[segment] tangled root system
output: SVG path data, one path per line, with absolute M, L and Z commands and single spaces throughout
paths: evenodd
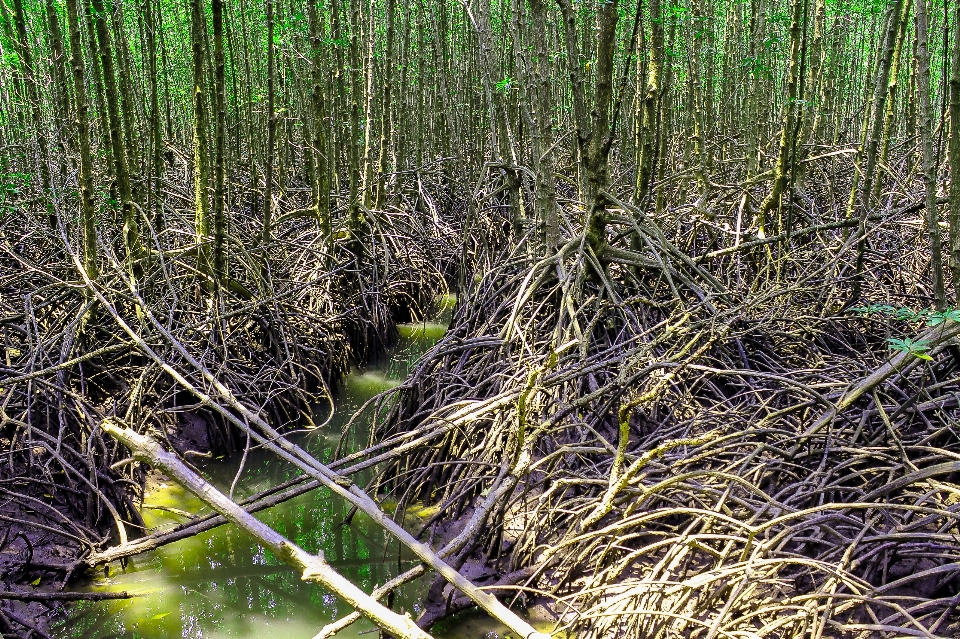
M 868 298 L 891 304 L 841 311 L 850 283 L 853 238 L 839 225 L 809 232 L 790 249 L 769 241 L 727 251 L 707 224 L 690 224 L 687 210 L 659 224 L 621 202 L 620 237 L 629 239 L 630 249 L 612 248 L 598 257 L 577 240 L 538 260 L 522 249 L 487 261 L 468 284 L 448 334 L 426 355 L 410 379 L 391 393 L 378 437 L 401 453 L 381 475 L 380 486 L 404 503 L 423 502 L 439 508 L 422 532 L 442 541 L 456 566 L 472 560 L 489 567 L 487 585 L 507 596 L 547 600 L 562 626 L 578 637 L 781 637 L 956 636 L 960 631 L 960 489 L 960 403 L 955 321 L 894 308 L 916 302 L 891 290 L 912 291 L 923 282 L 904 283 L 903 257 L 916 254 L 908 207 L 893 212 L 878 234 L 866 288 Z M 469 605 L 444 593 L 437 582 L 423 624 Z M 927 330 L 920 352 L 891 350 L 887 341 Z M 816 210 L 804 210 L 811 227 L 823 223 Z

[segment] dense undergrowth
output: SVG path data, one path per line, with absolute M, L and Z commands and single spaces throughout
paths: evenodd
M 0 581 L 0 632 L 42 637 L 47 632 L 10 601 L 48 598 L 80 573 L 224 523 L 221 515 L 199 515 L 170 531 L 146 531 L 137 509 L 150 451 L 177 451 L 177 468 L 203 486 L 184 462 L 262 447 L 301 475 L 244 501 L 255 512 L 323 484 L 376 522 L 420 558 L 412 568 L 351 604 L 379 624 L 389 618 L 420 639 L 425 635 L 373 600 L 435 568 L 421 627 L 475 603 L 528 639 L 533 629 L 440 560 L 463 568 L 507 601 L 544 604 L 573 637 L 810 638 L 960 637 L 960 314 L 948 305 L 960 299 L 960 7 L 957 1 L 723 0 L 520 0 L 296 2 L 3 0 L 0 4 Z M 377 411 L 374 441 L 325 465 L 284 435 L 313 425 L 312 408 L 330 397 L 348 366 L 374 358 L 395 338 L 395 323 L 428 315 L 434 298 L 451 287 L 460 298 L 452 326 L 406 381 L 364 409 Z M 416 543 L 396 522 L 415 501 L 437 509 Z M 375 493 L 400 503 L 392 522 L 371 498 Z M 325 560 L 301 552 L 303 578 Z M 329 637 L 361 616 L 357 612 L 320 631 Z M 367 493 L 354 483 L 366 468 L 377 475 Z
M 440 507 L 422 533 L 440 541 L 455 567 L 471 561 L 487 566 L 485 584 L 514 600 L 547 602 L 561 627 L 578 637 L 791 637 L 956 636 L 960 631 L 960 490 L 960 433 L 957 429 L 960 368 L 954 313 L 915 313 L 927 299 L 915 190 L 888 195 L 883 220 L 872 232 L 862 299 L 851 299 L 857 234 L 843 227 L 843 207 L 826 193 L 799 193 L 792 200 L 796 239 L 787 242 L 738 237 L 701 212 L 737 207 L 738 191 L 719 192 L 705 207 L 677 206 L 655 220 L 623 202 L 606 258 L 598 261 L 584 246 L 580 228 L 568 226 L 559 252 L 537 259 L 520 247 L 491 255 L 460 294 L 461 305 L 446 337 L 429 352 L 409 380 L 390 394 L 380 438 L 408 450 L 382 473 L 379 487 L 409 504 L 422 501 Z M 423 621 L 433 621 L 471 604 L 437 580 Z M 565 208 L 566 219 L 580 219 L 574 202 Z
M 423 359 L 408 381 L 383 397 L 374 445 L 345 458 L 355 469 L 380 462 L 376 490 L 400 498 L 399 512 L 418 500 L 440 507 L 422 531 L 455 568 L 471 561 L 507 599 L 544 603 L 574 636 L 872 636 L 883 633 L 951 636 L 957 632 L 959 451 L 957 322 L 951 313 L 918 312 L 926 295 L 915 197 L 909 191 L 888 197 L 882 223 L 872 233 L 860 299 L 851 299 L 858 236 L 828 193 L 799 193 L 792 203 L 798 221 L 789 239 L 736 235 L 701 212 L 736 204 L 736 193 L 717 192 L 712 202 L 670 208 L 656 219 L 614 196 L 608 247 L 599 257 L 585 244 L 574 198 L 563 209 L 562 242 L 555 254 L 541 254 L 529 238 L 511 242 L 494 185 L 471 204 L 432 198 L 420 184 L 410 199 L 401 191 L 384 211 L 372 212 L 361 271 L 343 233 L 331 255 L 312 220 L 293 218 L 278 228 L 274 246 L 241 254 L 227 287 L 213 290 L 198 272 L 188 222 L 171 215 L 150 256 L 157 277 L 132 288 L 120 259 L 95 282 L 83 281 L 69 236 L 57 237 L 37 218 L 4 218 L 4 349 L 3 578 L 9 583 L 64 584 L 107 547 L 141 535 L 137 503 L 144 470 L 97 428 L 108 417 L 156 437 L 189 458 L 244 449 L 244 436 L 210 406 L 222 400 L 202 371 L 213 371 L 235 399 L 286 432 L 310 425 L 311 407 L 334 389 L 349 365 L 379 353 L 392 339 L 394 323 L 427 314 L 433 297 L 457 281 L 460 301 L 449 332 Z M 472 604 L 437 580 L 430 591 L 424 627 Z M 5 609 L 4 624 L 20 631 L 31 624 L 15 609 Z M 255 244 L 256 226 L 232 228 L 240 246 Z M 439 171 L 432 192 L 449 192 Z M 103 235 L 100 249 L 109 256 L 113 238 Z
M 28 583 L 56 591 L 87 566 L 86 556 L 147 533 L 138 511 L 145 468 L 98 427 L 106 417 L 153 436 L 189 460 L 240 452 L 251 442 L 211 407 L 223 397 L 201 373 L 211 370 L 237 401 L 257 412 L 283 433 L 312 426 L 313 407 L 332 395 L 349 367 L 377 356 L 396 338 L 395 324 L 430 313 L 436 295 L 446 291 L 456 253 L 455 208 L 442 217 L 423 213 L 424 202 L 407 200 L 401 190 L 392 207 L 369 215 L 363 255 L 353 256 L 346 231 L 332 246 L 312 219 L 294 218 L 277 226 L 272 244 L 254 250 L 260 229 L 240 215 L 230 234 L 237 251 L 230 273 L 215 285 L 198 270 L 197 249 L 190 221 L 168 210 L 165 229 L 155 229 L 146 271 L 152 275 L 132 286 L 124 261 L 115 255 L 117 237 L 102 232 L 99 247 L 109 262 L 95 282 L 84 278 L 73 237 L 63 234 L 69 223 L 61 217 L 57 235 L 41 217 L 15 212 L 5 215 L 0 226 L 0 305 L 4 360 L 0 365 L 0 405 L 3 457 L 0 466 L 0 579 L 6 586 Z M 9 608 L 0 611 L 7 632 L 28 632 L 35 627 L 28 615 Z M 440 197 L 445 191 L 438 173 L 432 207 L 453 207 Z M 292 210 L 298 202 L 292 197 L 283 207 Z

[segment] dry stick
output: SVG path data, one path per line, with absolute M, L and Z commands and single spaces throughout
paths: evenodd
M 322 552 L 312 555 L 248 513 L 183 463 L 177 456 L 168 452 L 151 438 L 137 433 L 131 429 L 118 427 L 109 417 L 101 423 L 101 428 L 130 449 L 135 458 L 161 470 L 241 529 L 247 532 L 284 562 L 302 571 L 302 580 L 318 582 L 368 617 L 380 627 L 403 639 L 430 639 L 430 635 L 419 628 L 409 616 L 397 614 L 379 603 L 337 572 L 325 559 Z
M 424 564 L 420 564 L 388 581 L 383 585 L 374 589 L 371 593 L 371 598 L 378 600 L 382 598 L 397 588 L 421 576 L 426 570 Z M 360 613 L 355 611 L 339 619 L 324 626 L 321 630 L 313 639 L 328 639 L 351 625 L 360 619 Z
M 293 464 L 356 507 L 397 539 L 494 618 L 525 639 L 549 639 L 548 635 L 539 632 L 491 595 L 482 591 L 437 556 L 428 545 L 419 541 L 386 515 L 364 491 L 289 441 L 273 428 L 258 414 L 253 412 L 235 398 L 232 392 L 187 351 L 155 317 L 143 300 L 132 290 L 146 318 L 170 344 L 205 380 L 243 419 L 238 417 L 186 379 L 183 375 L 159 357 L 140 335 L 132 329 L 83 271 L 77 256 L 70 253 L 88 288 L 119 325 L 146 355 L 155 361 L 163 370 L 206 405 L 279 456 Z M 265 435 L 253 431 L 248 424 L 255 424 Z M 61 233 L 65 246 L 69 246 L 69 240 Z
M 878 386 L 895 374 L 921 361 L 913 352 L 901 352 L 894 356 L 887 362 L 847 391 L 835 405 L 822 413 L 818 419 L 799 437 L 799 441 L 788 454 L 788 459 L 794 458 L 806 441 L 831 422 L 839 413 L 848 408 L 864 395 Z M 946 319 L 944 322 L 931 328 L 914 343 L 925 343 L 931 355 L 937 351 L 951 339 L 960 334 L 960 322 Z
M 93 567 L 153 550 L 157 548 L 213 529 L 228 523 L 224 517 L 211 513 L 184 523 L 172 529 L 158 532 L 108 548 L 104 551 L 90 554 L 82 560 L 84 566 Z M 319 487 L 320 483 L 302 476 L 288 483 L 289 488 L 278 493 L 267 495 L 261 494 L 238 504 L 251 514 L 277 505 Z

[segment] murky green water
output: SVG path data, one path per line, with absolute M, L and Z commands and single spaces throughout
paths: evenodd
M 129 600 L 76 604 L 53 626 L 56 636 L 84 639 L 122 638 L 127 639 L 217 639 L 222 638 L 311 639 L 326 623 L 350 612 L 350 608 L 314 584 L 304 584 L 295 571 L 280 563 L 233 526 L 229 525 L 133 558 L 124 569 L 114 564 L 110 573 L 82 588 L 97 591 L 125 591 L 142 595 Z M 412 564 L 410 556 L 363 516 L 355 516 L 347 526 L 342 524 L 350 508 L 325 489 L 319 489 L 256 516 L 310 552 L 322 550 L 330 563 L 367 592 Z M 349 376 L 336 402 L 336 410 L 327 425 L 299 436 L 299 442 L 320 458 L 330 460 L 345 422 L 368 398 L 403 381 L 415 360 L 441 337 L 445 329 L 442 322 L 400 326 L 401 340 L 381 363 Z M 204 505 L 173 483 L 156 486 L 145 501 L 144 515 L 149 526 L 172 526 L 184 520 L 175 511 L 205 512 Z M 240 477 L 234 496 L 239 499 L 277 484 L 294 475 L 288 465 L 253 450 Z M 228 491 L 238 469 L 239 459 L 209 463 L 202 470 L 216 485 Z M 472 619 L 435 633 L 439 637 L 482 637 L 495 628 Z M 394 608 L 417 615 L 424 582 L 402 589 L 394 603 Z M 355 424 L 345 443 L 347 451 L 361 448 L 369 442 L 369 412 Z M 364 620 L 338 635 L 344 637 L 375 637 L 373 625 Z

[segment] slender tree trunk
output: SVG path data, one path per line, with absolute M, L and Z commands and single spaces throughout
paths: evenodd
M 885 33 L 877 63 L 877 72 L 873 97 L 867 103 L 858 157 L 862 155 L 864 164 L 862 188 L 859 192 L 861 196 L 858 232 L 860 237 L 858 241 L 855 272 L 852 291 L 852 299 L 856 300 L 860 296 L 866 248 L 867 225 L 872 204 L 873 184 L 886 100 L 897 31 L 903 0 L 897 0 L 894 4 L 889 5 L 887 13 Z M 847 217 L 853 216 L 860 174 L 855 171 L 848 203 Z
M 103 140 L 102 149 L 106 165 L 106 169 L 110 179 L 110 189 L 111 199 L 119 200 L 117 181 L 110 138 L 110 126 L 104 92 L 103 76 L 99 62 L 101 55 L 97 40 L 95 24 L 90 2 L 86 0 L 84 16 L 85 20 L 87 44 L 89 49 L 91 61 L 91 85 L 93 89 L 99 134 Z M 114 222 L 116 222 L 116 207 L 111 205 L 110 209 L 114 216 Z
M 162 184 L 164 168 L 163 156 L 162 120 L 160 111 L 159 96 L 157 46 L 157 22 L 153 13 L 155 0 L 144 0 L 145 42 L 147 50 L 147 70 L 149 86 L 150 112 L 149 118 L 150 138 L 149 144 L 150 158 L 148 163 L 147 212 L 152 214 L 155 231 L 159 233 L 164 227 Z
M 884 119 L 881 137 L 878 165 L 884 167 L 888 161 L 891 138 L 893 131 L 900 62 L 902 55 L 903 44 L 906 38 L 907 29 L 909 22 L 909 15 L 912 3 L 905 1 L 902 8 L 902 13 L 900 17 L 899 27 L 890 70 Z M 879 199 L 883 180 L 875 179 L 874 198 Z
M 641 137 L 634 198 L 638 205 L 642 207 L 648 206 L 650 201 L 652 180 L 657 170 L 658 130 L 657 126 L 658 114 L 660 106 L 661 72 L 664 62 L 664 32 L 660 0 L 649 0 L 649 7 L 651 27 L 651 46 L 649 62 L 647 68 L 646 85 L 642 99 L 639 104 L 641 112 L 636 116 L 640 123 Z
M 366 219 L 360 198 L 362 172 L 361 161 L 361 93 L 363 82 L 363 69 L 360 50 L 360 37 L 361 21 L 360 0 L 350 0 L 350 78 L 351 82 L 349 142 L 349 219 L 348 224 L 351 235 L 349 246 L 359 265 L 362 261 Z
M 759 105 L 759 95 L 760 85 L 758 51 L 762 22 L 760 0 L 751 0 L 749 36 L 748 35 L 749 56 L 747 98 L 747 111 L 746 126 L 747 130 L 746 161 L 747 177 L 754 177 L 759 171 L 760 140 Z
M 520 238 L 525 231 L 526 222 L 521 192 L 521 180 L 517 170 L 516 146 L 507 113 L 505 93 L 510 90 L 511 86 L 504 86 L 499 90 L 495 88 L 501 66 L 497 58 L 490 19 L 490 6 L 488 2 L 479 2 L 475 25 L 480 53 L 481 69 L 480 69 L 490 122 L 492 142 L 492 159 L 499 167 L 505 183 L 510 209 L 510 218 L 514 238 Z
M 48 211 L 48 223 L 51 228 L 56 228 L 57 220 L 50 199 L 53 194 L 53 185 L 50 170 L 50 161 L 47 137 L 45 130 L 37 78 L 34 67 L 30 43 L 27 31 L 23 0 L 14 0 L 14 20 L 16 31 L 15 42 L 21 68 L 23 74 L 27 100 L 29 101 L 33 126 L 37 141 L 38 155 L 37 162 L 43 199 Z
M 213 205 L 213 272 L 219 280 L 227 275 L 226 231 L 226 168 L 225 164 L 226 140 L 226 90 L 224 44 L 224 0 L 212 0 L 212 12 L 214 52 L 213 56 L 214 70 L 214 182 Z
M 266 0 L 267 52 L 267 143 L 265 163 L 265 179 L 261 242 L 265 246 L 270 243 L 271 233 L 273 198 L 274 161 L 276 140 L 276 116 L 274 107 L 276 72 L 274 34 L 274 8 L 275 0 Z
M 139 141 L 137 133 L 136 120 L 136 106 L 140 103 L 132 96 L 135 82 L 131 67 L 129 46 L 125 35 L 124 22 L 123 3 L 119 2 L 114 6 L 107 5 L 111 15 L 110 25 L 112 29 L 117 76 L 119 81 L 117 86 L 119 94 L 122 117 L 124 147 L 128 170 L 131 176 L 130 184 L 133 201 L 139 200 L 138 180 L 134 179 L 137 169 Z
M 581 183 L 585 208 L 584 226 L 587 241 L 596 256 L 601 259 L 606 247 L 607 201 L 602 192 L 609 186 L 609 153 L 612 142 L 610 114 L 613 98 L 613 87 L 614 55 L 618 14 L 618 0 L 612 0 L 601 5 L 597 17 L 596 79 L 589 123 L 586 116 L 583 95 L 583 81 L 580 65 L 580 55 L 574 11 L 569 0 L 558 0 L 564 20 L 568 67 L 574 99 L 574 115 L 577 144 L 583 168 Z
M 813 36 L 809 51 L 804 93 L 804 100 L 802 104 L 803 122 L 801 129 L 802 133 L 798 144 L 802 146 L 814 140 L 815 132 L 819 122 L 818 113 L 822 106 L 821 96 L 823 92 L 824 81 L 822 77 L 825 71 L 825 48 L 824 43 L 826 20 L 826 11 L 825 0 L 815 0 Z
M 689 50 L 687 54 L 691 71 L 688 77 L 693 129 L 693 160 L 696 164 L 695 172 L 699 194 L 696 205 L 708 218 L 711 214 L 702 208 L 709 196 L 711 164 L 707 147 L 709 130 L 712 126 L 712 107 L 713 79 L 712 75 L 713 43 L 709 20 L 703 0 L 693 0 L 693 20 L 689 32 Z
M 213 276 L 210 248 L 211 234 L 208 143 L 209 139 L 207 107 L 205 89 L 206 20 L 202 0 L 190 0 L 190 13 L 193 79 L 192 77 L 193 123 L 193 175 L 194 197 L 194 222 L 198 254 L 199 269 L 209 277 Z
M 139 230 L 139 226 L 133 200 L 124 139 L 122 117 L 110 36 L 107 26 L 107 13 L 103 0 L 92 0 L 93 17 L 99 49 L 109 124 L 109 138 L 122 215 L 122 230 L 128 270 L 135 284 L 141 279 L 142 271 L 141 260 L 144 252 Z
M 392 94 L 393 70 L 395 66 L 394 55 L 395 25 L 396 0 L 386 0 L 386 47 L 384 59 L 384 68 L 382 98 L 380 108 L 381 115 L 380 122 L 380 131 L 378 147 L 378 155 L 374 172 L 376 181 L 374 206 L 378 209 L 382 208 L 385 197 L 386 182 L 383 174 L 388 150 L 392 126 Z
M 956 306 L 960 308 L 960 2 L 954 2 L 953 53 L 950 83 L 950 138 L 949 145 L 950 167 L 949 212 L 950 234 L 950 264 L 956 299 Z
M 532 96 L 531 129 L 532 151 L 537 168 L 535 172 L 535 216 L 542 229 L 542 239 L 545 255 L 556 251 L 559 238 L 553 133 L 553 127 L 549 58 L 545 27 L 548 21 L 547 8 L 544 0 L 530 0 L 530 16 L 533 56 L 531 92 Z
M 780 207 L 782 197 L 791 185 L 791 180 L 793 173 L 792 163 L 794 156 L 794 146 L 797 140 L 798 92 L 801 81 L 801 61 L 803 54 L 803 36 L 804 28 L 803 21 L 805 0 L 791 0 L 791 53 L 787 76 L 787 96 L 783 106 L 782 124 L 777 161 L 775 166 L 774 183 L 770 192 L 761 204 L 758 214 L 760 218 L 761 229 L 763 229 L 766 216 L 775 209 Z
M 945 306 L 945 297 L 942 262 L 941 236 L 938 223 L 938 213 L 936 200 L 937 182 L 937 162 L 933 142 L 933 109 L 930 92 L 930 65 L 928 23 L 926 0 L 916 0 L 917 75 L 917 86 L 919 93 L 920 111 L 919 134 L 921 139 L 923 175 L 925 188 L 925 217 L 930 249 L 931 269 L 934 302 L 937 309 L 942 310 Z
M 864 126 L 868 128 L 867 140 L 864 152 L 863 186 L 861 192 L 861 217 L 868 215 L 872 205 L 873 185 L 875 177 L 878 153 L 889 88 L 892 67 L 900 18 L 905 0 L 896 0 L 890 7 L 882 54 L 879 59 L 875 90 L 868 112 L 869 116 L 864 122 Z
M 883 49 L 877 67 L 877 77 L 876 88 L 867 111 L 868 115 L 864 122 L 864 126 L 867 130 L 866 144 L 864 148 L 863 188 L 860 192 L 861 217 L 868 215 L 872 203 L 873 183 L 877 166 L 877 155 L 883 130 L 883 120 L 886 113 L 887 97 L 889 93 L 890 73 L 892 66 L 898 31 L 904 0 L 897 0 L 889 6 L 886 33 L 883 40 Z
M 906 133 L 906 137 L 911 140 L 917 136 L 917 89 L 916 64 L 911 64 L 908 79 L 907 101 L 905 119 Z M 917 42 L 915 30 L 912 36 L 912 54 L 914 62 L 917 58 Z
M 314 0 L 310 0 L 307 4 L 311 47 L 311 114 L 309 130 L 312 136 L 308 156 L 313 165 L 313 204 L 320 230 L 328 241 L 331 234 L 330 207 L 330 173 L 331 161 L 328 155 L 326 136 L 327 123 L 325 111 L 323 59 L 322 55 L 323 37 L 319 14 Z
M 66 121 L 70 116 L 70 93 L 68 85 L 66 65 L 68 64 L 64 46 L 64 39 L 60 24 L 60 20 L 54 0 L 45 0 L 45 11 L 49 38 L 51 58 L 51 66 L 55 89 L 53 93 L 55 104 L 55 111 L 58 118 Z
M 602 4 L 598 16 L 597 71 L 590 131 L 583 143 L 582 156 L 585 160 L 586 178 L 585 200 L 587 212 L 587 238 L 597 257 L 601 256 L 606 246 L 607 201 L 602 193 L 609 185 L 609 154 L 612 141 L 610 114 L 613 98 L 614 53 L 616 42 L 616 27 L 618 19 L 618 0 L 614 0 Z
M 78 0 L 66 0 L 71 54 L 70 60 L 73 78 L 77 134 L 80 157 L 79 191 L 80 195 L 81 223 L 83 234 L 83 266 L 88 277 L 94 281 L 98 275 L 96 221 L 93 197 L 93 157 L 90 143 L 88 110 L 81 30 L 79 18 Z
M 372 124 L 374 101 L 373 81 L 376 74 L 374 54 L 375 34 L 374 8 L 372 2 L 365 17 L 367 23 L 364 35 L 367 47 L 363 68 L 364 88 L 363 93 L 364 99 L 363 122 L 363 164 L 361 188 L 361 198 L 364 208 L 368 209 L 372 206 L 373 174 L 373 128 Z

